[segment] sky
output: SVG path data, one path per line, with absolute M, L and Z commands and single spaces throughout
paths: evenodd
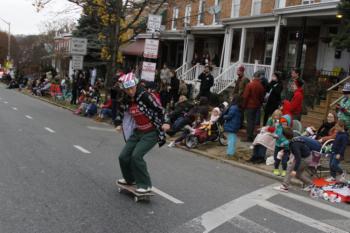
M 11 34 L 20 35 L 38 34 L 43 31 L 42 26 L 45 21 L 50 21 L 69 18 L 70 19 L 75 20 L 79 18 L 80 10 L 75 7 L 75 10 L 68 13 L 58 15 L 58 13 L 66 9 L 71 5 L 65 0 L 55 0 L 38 13 L 32 4 L 33 0 L 0 0 L 0 17 L 6 21 L 11 23 Z M 0 30 L 4 31 L 8 31 L 8 25 L 0 20 Z

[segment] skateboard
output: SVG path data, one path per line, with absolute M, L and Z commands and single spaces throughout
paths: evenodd
M 119 184 L 116 180 L 116 184 L 118 187 L 118 191 L 120 194 L 123 190 L 128 192 L 129 193 L 133 194 L 134 198 L 135 203 L 136 202 L 144 200 L 145 201 L 150 201 L 150 197 L 156 195 L 152 192 L 149 192 L 144 194 L 138 193 L 136 191 L 136 186 L 132 185 L 125 185 Z

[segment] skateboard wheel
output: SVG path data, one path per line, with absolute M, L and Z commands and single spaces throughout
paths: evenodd
M 135 196 L 134 199 L 135 202 L 139 202 L 137 201 L 139 200 L 137 196 Z
M 121 188 L 118 188 L 118 192 L 121 193 Z

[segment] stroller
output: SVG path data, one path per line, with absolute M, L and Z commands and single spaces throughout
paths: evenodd
M 332 147 L 334 140 L 335 139 L 330 139 L 323 144 L 320 151 L 313 151 L 311 152 L 312 160 L 308 167 L 307 171 L 311 177 L 317 176 L 315 177 L 319 178 L 323 177 L 324 172 L 325 174 L 329 173 L 329 157 L 328 157 Z
M 199 145 L 208 143 L 209 142 L 219 142 L 219 144 L 223 146 L 227 146 L 227 137 L 224 132 L 223 127 L 224 126 L 218 122 L 220 121 L 217 121 L 210 126 L 208 125 L 198 127 L 194 129 L 188 128 L 184 129 L 192 131 L 186 136 L 185 140 L 185 144 L 187 148 L 191 149 L 195 148 Z

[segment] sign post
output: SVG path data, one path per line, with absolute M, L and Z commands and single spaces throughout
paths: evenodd
M 81 70 L 83 69 L 84 57 L 87 53 L 87 40 L 86 38 L 82 38 L 72 37 L 69 42 L 69 47 L 68 51 L 70 56 L 71 54 L 71 58 L 69 66 L 69 76 L 71 80 L 74 72 L 74 70 Z
M 144 58 L 152 60 L 156 60 L 154 61 L 144 61 L 143 63 L 141 79 L 146 80 L 144 81 L 154 82 L 155 78 L 156 66 L 156 61 L 158 57 L 159 44 L 159 40 L 157 39 L 147 39 L 145 40 L 144 55 L 143 53 Z M 152 38 L 153 38 L 153 33 L 158 32 L 160 32 L 161 26 L 162 16 L 158 15 L 154 15 L 150 14 L 148 17 L 147 30 L 150 33 L 152 33 Z

